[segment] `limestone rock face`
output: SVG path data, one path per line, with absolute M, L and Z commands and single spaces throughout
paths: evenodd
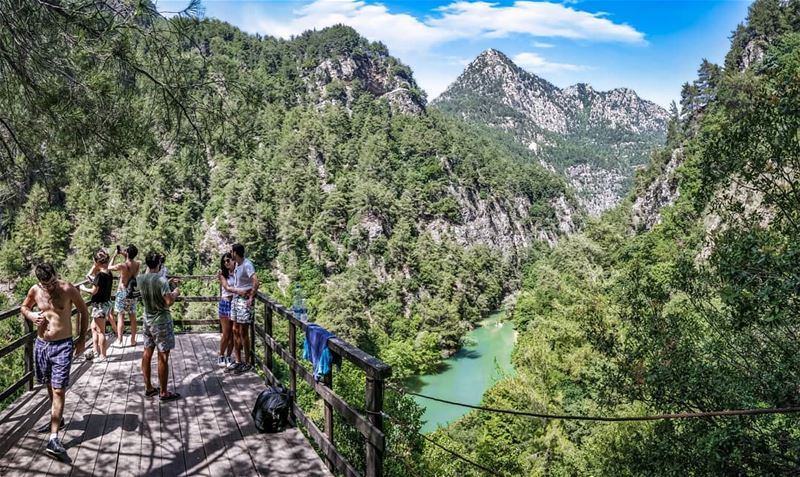
M 564 171 L 568 181 L 574 189 L 583 192 L 578 197 L 579 204 L 592 216 L 597 216 L 604 211 L 614 207 L 625 193 L 625 177 L 621 172 L 597 167 L 585 163 L 568 167 Z
M 741 70 L 743 71 L 762 60 L 768 46 L 765 40 L 761 38 L 755 38 L 747 43 L 742 53 L 741 62 Z
M 664 142 L 668 112 L 656 104 L 642 99 L 631 89 L 619 88 L 608 91 L 597 91 L 587 84 L 581 83 L 562 89 L 519 67 L 500 51 L 489 49 L 479 55 L 447 90 L 431 102 L 431 106 L 466 120 L 506 131 L 535 154 L 539 159 L 564 175 L 577 194 L 581 204 L 591 216 L 595 216 L 616 205 L 628 191 L 635 168 L 648 162 L 650 149 Z
M 386 55 L 375 53 L 352 53 L 325 59 L 304 77 L 308 95 L 320 108 L 326 104 L 337 102 L 350 109 L 357 94 L 365 92 L 374 96 L 387 99 L 393 110 L 403 114 L 421 114 L 425 108 L 425 101 L 418 93 L 417 85 L 408 71 L 394 63 L 397 61 Z
M 438 218 L 426 224 L 425 228 L 436 241 L 447 237 L 464 246 L 480 244 L 492 249 L 501 251 L 505 255 L 513 255 L 528 247 L 535 241 L 544 241 L 551 245 L 555 244 L 560 235 L 551 228 L 542 228 L 528 220 L 531 204 L 527 198 L 517 197 L 512 199 L 482 198 L 470 190 L 460 186 L 450 186 L 449 192 L 458 202 L 461 212 L 462 221 L 458 225 Z M 558 223 L 557 230 L 562 234 L 574 233 L 577 228 L 574 206 L 570 204 L 566 197 L 561 196 L 552 202 Z
M 672 154 L 662 173 L 655 178 L 647 187 L 643 193 L 636 197 L 632 207 L 632 222 L 635 229 L 640 230 L 649 230 L 662 221 L 661 212 L 663 208 L 674 204 L 680 194 L 678 179 L 675 174 L 678 167 L 682 164 L 684 157 L 681 149 L 675 149 Z

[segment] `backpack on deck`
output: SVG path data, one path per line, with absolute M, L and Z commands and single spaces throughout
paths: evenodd
M 254 421 L 256 429 L 260 432 L 265 433 L 270 433 L 279 432 L 287 428 L 289 412 L 291 405 L 291 397 L 290 392 L 280 385 L 274 386 L 269 386 L 259 394 L 251 415 Z

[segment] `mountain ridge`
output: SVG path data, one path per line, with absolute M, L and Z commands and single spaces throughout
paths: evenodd
M 589 83 L 578 83 L 562 89 L 542 78 L 521 68 L 499 50 L 490 48 L 478 55 L 443 93 L 429 103 L 429 107 L 436 108 L 466 121 L 485 125 L 508 133 L 539 156 L 540 160 L 562 173 L 577 192 L 582 206 L 593 216 L 614 206 L 627 193 L 635 168 L 646 163 L 652 148 L 663 143 L 669 114 L 657 104 L 641 98 L 632 88 L 620 87 L 605 91 L 595 90 Z

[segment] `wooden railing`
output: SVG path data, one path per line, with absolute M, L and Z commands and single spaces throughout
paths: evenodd
M 386 446 L 383 422 L 383 405 L 385 381 L 391 374 L 391 367 L 376 358 L 338 338 L 334 337 L 327 342 L 332 354 L 348 361 L 363 371 L 365 375 L 365 390 L 366 416 L 354 408 L 333 391 L 332 375 L 325 376 L 319 383 L 298 359 L 297 351 L 298 328 L 303 333 L 310 323 L 294 316 L 292 312 L 269 296 L 259 292 L 255 300 L 263 306 L 263 314 L 256 313 L 251 328 L 251 356 L 264 372 L 266 383 L 277 383 L 274 354 L 289 366 L 289 387 L 296 397 L 298 376 L 307 383 L 324 402 L 324 425 L 322 431 L 294 401 L 291 407 L 296 420 L 304 426 L 320 450 L 328 467 L 350 477 L 358 477 L 362 475 L 336 448 L 334 434 L 334 412 L 341 416 L 344 422 L 356 429 L 365 439 L 365 473 L 367 477 L 382 477 L 384 456 Z M 25 329 L 24 335 L 0 349 L 0 358 L 24 346 L 24 376 L 0 393 L 0 402 L 27 384 L 27 389 L 32 391 L 34 374 L 33 345 L 36 335 L 31 323 L 23 318 Z M 288 321 L 288 350 L 278 343 L 273 334 L 273 325 L 276 318 Z M 184 307 L 186 303 L 217 303 L 219 296 L 180 296 L 177 301 Z M 197 320 L 175 319 L 174 324 L 184 327 L 219 325 L 219 319 Z M 0 321 L 20 315 L 20 306 L 0 313 Z M 214 275 L 196 275 L 192 276 L 177 276 L 183 280 L 217 280 Z M 255 350 L 257 340 L 264 346 L 264 360 L 257 360 Z
M 298 374 L 324 400 L 324 432 L 293 402 L 294 415 L 303 424 L 322 451 L 329 466 L 348 476 L 360 475 L 336 449 L 333 431 L 333 411 L 337 412 L 344 421 L 359 431 L 366 439 L 366 476 L 371 477 L 382 476 L 385 447 L 385 436 L 383 430 L 383 402 L 385 381 L 391 374 L 391 367 L 374 357 L 338 338 L 332 338 L 327 342 L 331 353 L 347 360 L 362 370 L 366 374 L 365 389 L 366 417 L 352 407 L 333 391 L 331 376 L 318 383 L 309 371 L 299 364 L 297 357 L 297 332 L 298 326 L 304 332 L 309 323 L 296 317 L 292 312 L 269 297 L 259 292 L 256 299 L 264 305 L 263 326 L 254 325 L 265 346 L 266 351 L 263 366 L 268 381 L 275 382 L 272 353 L 277 353 L 289 366 L 291 391 L 296 392 Z M 289 322 L 289 350 L 284 349 L 273 337 L 273 321 L 276 314 Z

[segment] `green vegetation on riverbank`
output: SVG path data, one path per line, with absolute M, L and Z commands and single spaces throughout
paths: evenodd
M 797 173 L 800 169 L 800 2 L 759 1 L 752 5 L 748 22 L 735 33 L 725 71 L 704 62 L 697 81 L 684 87 L 682 118 L 673 122 L 664 158 L 675 149 L 685 158 L 677 173 L 680 194 L 672 206 L 660 211 L 662 223 L 637 234 L 632 219 L 633 201 L 609 213 L 580 234 L 561 241 L 550 253 L 528 263 L 513 317 L 521 332 L 513 358 L 517 376 L 497 383 L 485 396 L 482 404 L 493 407 L 572 415 L 640 415 L 705 410 L 799 406 L 800 271 L 797 266 L 800 207 Z M 432 437 L 478 462 L 509 475 L 793 475 L 800 472 L 800 419 L 796 414 L 615 424 L 535 419 L 474 412 Z M 454 461 L 438 475 L 481 475 L 466 463 Z M 657 173 L 642 176 L 637 190 L 643 193 L 663 178 Z M 427 447 L 426 454 L 433 463 L 446 459 L 443 451 Z M 741 56 L 754 63 L 745 68 Z

